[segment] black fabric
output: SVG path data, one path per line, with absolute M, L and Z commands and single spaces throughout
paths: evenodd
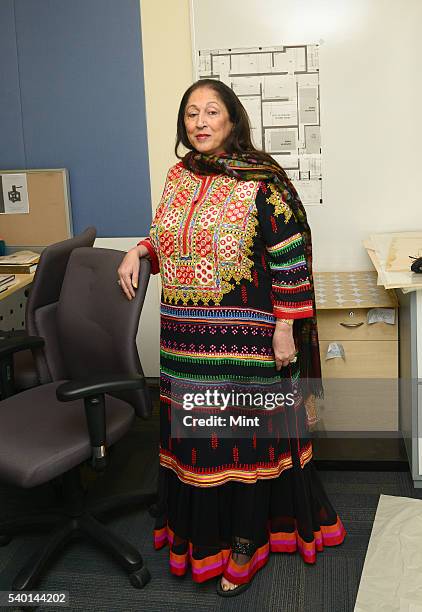
M 193 556 L 198 559 L 213 555 L 225 548 L 230 548 L 234 537 L 246 538 L 258 548 L 268 542 L 270 532 L 293 532 L 297 527 L 298 534 L 307 542 L 313 542 L 314 533 L 320 530 L 321 525 L 331 525 L 335 523 L 337 515 L 326 494 L 312 460 L 302 468 L 297 465 L 281 473 L 279 477 L 267 480 L 260 480 L 252 485 L 233 481 L 217 487 L 202 488 L 189 486 L 182 483 L 172 471 L 160 466 L 159 478 L 160 484 L 160 515 L 156 521 L 155 529 L 163 528 L 168 520 L 168 526 L 175 532 L 176 536 L 172 549 L 177 555 L 187 552 L 188 542 L 192 543 L 194 552 Z M 167 508 L 166 499 L 172 500 Z

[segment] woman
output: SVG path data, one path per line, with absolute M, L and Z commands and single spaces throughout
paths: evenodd
M 170 572 L 182 576 L 190 564 L 194 581 L 202 582 L 220 574 L 216 591 L 223 596 L 237 595 L 249 586 L 254 575 L 267 561 L 270 551 L 291 552 L 298 550 L 305 562 L 315 563 L 317 550 L 343 542 L 346 533 L 341 521 L 326 496 L 313 463 L 309 427 L 314 421 L 313 398 L 321 394 L 320 367 L 312 275 L 311 236 L 304 208 L 284 171 L 270 156 L 253 147 L 247 114 L 234 92 L 220 81 L 204 79 L 193 84 L 183 95 L 178 115 L 176 153 L 181 161 L 169 170 L 162 198 L 153 220 L 149 237 L 128 252 L 118 270 L 120 286 L 130 300 L 137 286 L 140 257 L 149 257 L 153 273 L 160 272 L 162 281 L 161 330 L 159 513 L 154 534 L 156 549 L 170 543 Z M 261 393 L 283 383 L 293 395 L 293 401 L 270 411 L 260 409 L 259 424 L 253 420 L 241 436 L 240 428 L 213 423 L 207 428 L 182 426 L 186 394 L 192 399 L 198 391 L 249 390 Z M 223 413 L 208 398 L 194 406 L 194 413 L 215 416 Z M 177 154 L 180 143 L 190 151 L 182 158 Z M 227 405 L 235 415 L 239 409 L 233 398 Z M 253 403 L 247 407 L 256 416 Z

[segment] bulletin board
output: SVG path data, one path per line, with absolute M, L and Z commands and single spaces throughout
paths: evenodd
M 27 169 L 23 170 L 0 170 L 0 175 L 17 174 L 24 174 L 26 179 L 28 198 L 28 212 L 13 214 L 0 214 L 0 237 L 5 240 L 7 247 L 44 247 L 50 244 L 70 238 L 73 234 L 69 188 L 68 173 L 66 169 L 46 169 L 34 170 Z

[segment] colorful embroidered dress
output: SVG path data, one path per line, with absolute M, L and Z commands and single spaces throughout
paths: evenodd
M 190 564 L 193 580 L 200 582 L 223 573 L 227 579 L 237 583 L 247 582 L 266 562 L 270 551 L 291 552 L 298 550 L 306 563 L 315 563 L 317 551 L 342 542 L 346 533 L 341 521 L 327 498 L 313 463 L 307 415 L 298 385 L 300 374 L 297 363 L 276 371 L 272 344 L 276 318 L 302 319 L 313 315 L 313 304 L 300 227 L 292 212 L 270 181 L 241 181 L 226 175 L 197 176 L 179 163 L 169 170 L 161 202 L 152 223 L 149 238 L 143 241 L 150 253 L 153 273 L 160 272 L 162 283 L 161 319 L 160 416 L 160 512 L 154 533 L 156 549 L 170 543 L 170 570 L 177 575 L 183 575 Z M 243 388 L 258 390 L 271 389 L 283 380 L 296 393 L 294 406 L 262 416 L 260 430 L 249 427 L 247 435 L 225 437 L 216 426 L 206 437 L 186 436 L 175 423 L 182 409 L 180 401 L 183 394 L 204 390 Z M 252 540 L 256 549 L 250 561 L 242 566 L 231 558 L 231 544 L 235 536 Z M 205 415 L 222 414 L 210 408 Z

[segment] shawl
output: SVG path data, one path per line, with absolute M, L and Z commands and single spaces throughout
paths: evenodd
M 308 405 L 306 410 L 313 412 L 311 404 L 315 404 L 314 397 L 323 397 L 323 390 L 321 378 L 321 367 L 317 326 L 315 296 L 312 269 L 312 245 L 311 232 L 307 219 L 306 211 L 294 186 L 281 166 L 274 160 L 262 160 L 252 152 L 211 155 L 202 154 L 195 151 L 190 151 L 183 157 L 182 162 L 185 168 L 198 175 L 224 174 L 239 180 L 271 181 L 280 193 L 283 200 L 288 204 L 301 228 L 301 233 L 304 242 L 305 258 L 307 265 L 314 312 L 314 316 L 295 320 L 293 333 L 298 356 L 304 398 Z

